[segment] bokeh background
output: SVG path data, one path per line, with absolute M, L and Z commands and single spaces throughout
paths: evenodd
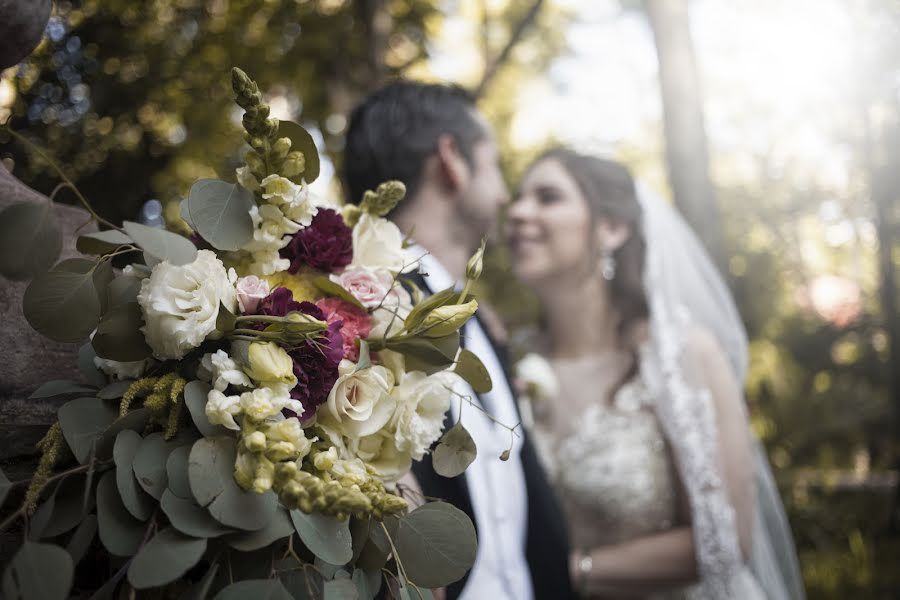
M 496 128 L 511 189 L 527 162 L 556 142 L 625 161 L 638 176 L 671 198 L 692 224 L 728 278 L 752 341 L 752 364 L 746 390 L 755 428 L 769 451 L 794 529 L 810 599 L 893 598 L 900 596 L 900 497 L 897 490 L 900 430 L 900 322 L 896 280 L 900 254 L 900 3 L 874 0 L 357 0 L 85 0 L 56 3 L 43 43 L 28 60 L 0 76 L 0 118 L 44 147 L 106 219 L 133 219 L 147 199 L 160 199 L 173 219 L 178 201 L 197 177 L 230 177 L 242 150 L 238 129 L 240 112 L 230 100 L 229 67 L 239 65 L 258 80 L 276 116 L 298 120 L 313 132 L 326 160 L 313 192 L 340 197 L 339 170 L 348 111 L 368 92 L 396 76 L 460 83 L 478 94 L 479 105 Z M 503 248 L 495 244 L 489 276 L 493 299 L 514 332 L 534 321 L 535 303 L 509 280 Z M 60 182 L 48 164 L 0 134 L 0 158 L 16 177 L 50 195 Z M 73 202 L 65 189 L 54 199 Z

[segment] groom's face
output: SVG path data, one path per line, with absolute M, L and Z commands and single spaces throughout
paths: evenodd
M 480 236 L 486 235 L 494 225 L 501 207 L 509 201 L 509 193 L 500 168 L 499 155 L 496 143 L 490 127 L 479 114 L 478 119 L 484 128 L 485 135 L 473 145 L 471 153 L 471 165 L 467 165 L 467 174 L 464 185 L 460 188 L 459 208 L 465 222 Z

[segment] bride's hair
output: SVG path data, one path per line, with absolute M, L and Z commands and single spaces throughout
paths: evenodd
M 610 160 L 584 155 L 565 148 L 557 148 L 544 153 L 535 163 L 549 158 L 558 161 L 577 184 L 589 207 L 593 226 L 602 218 L 614 224 L 627 225 L 631 232 L 628 238 L 613 254 L 616 264 L 615 275 L 607 284 L 610 300 L 621 318 L 617 326 L 617 334 L 620 345 L 634 356 L 631 367 L 620 382 L 612 390 L 613 394 L 637 373 L 638 366 L 637 362 L 636 339 L 640 327 L 649 316 L 649 305 L 643 282 L 646 248 L 643 230 L 642 208 L 637 197 L 635 182 L 630 172 L 624 165 Z M 601 252 L 592 236 L 592 255 L 599 259 Z

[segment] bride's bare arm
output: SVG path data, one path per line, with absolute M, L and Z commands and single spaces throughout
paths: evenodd
M 574 582 L 590 595 L 640 595 L 682 586 L 697 580 L 698 572 L 692 527 L 682 526 L 660 533 L 641 537 L 618 544 L 595 548 L 590 551 L 590 570 L 580 568 L 581 557 L 576 554 L 571 561 Z M 739 544 L 745 558 L 749 554 L 754 506 L 753 467 L 749 429 L 743 405 L 743 396 L 727 360 L 716 342 L 704 333 L 700 332 L 693 336 L 689 346 L 693 372 L 711 392 L 716 411 L 718 437 L 717 444 L 719 467 L 731 505 L 734 509 Z M 690 511 L 685 500 L 685 518 L 690 521 Z

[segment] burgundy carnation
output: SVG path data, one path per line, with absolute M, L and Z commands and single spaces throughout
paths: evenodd
M 342 217 L 333 209 L 320 209 L 309 226 L 299 231 L 285 248 L 280 251 L 280 256 L 291 261 L 288 271 L 294 275 L 304 264 L 325 272 L 334 272 L 350 264 L 353 254 L 352 231 L 344 222 Z
M 293 360 L 293 371 L 298 383 L 291 391 L 291 397 L 302 402 L 305 411 L 299 416 L 302 420 L 310 418 L 318 406 L 325 402 L 338 377 L 338 366 L 344 354 L 341 330 L 342 322 L 338 320 L 329 324 L 327 329 L 316 342 L 308 341 L 290 350 L 289 354 Z M 309 302 L 301 302 L 299 306 L 299 311 L 320 320 L 326 320 L 326 315 L 316 305 Z

